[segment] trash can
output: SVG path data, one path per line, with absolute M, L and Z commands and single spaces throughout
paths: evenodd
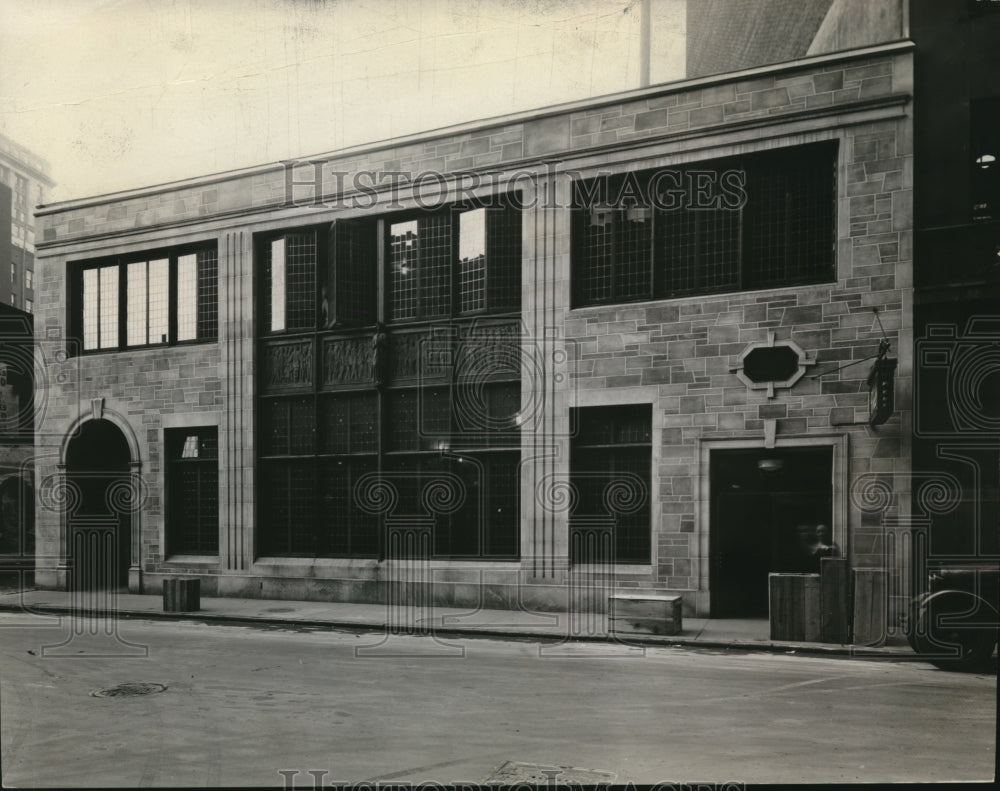
M 770 636 L 772 640 L 782 640 L 808 642 L 819 641 L 821 636 L 820 619 L 821 610 L 820 601 L 820 574 L 800 574 L 770 573 L 769 578 L 769 602 Z
M 170 578 L 163 581 L 163 611 L 168 612 L 194 612 L 200 610 L 200 578 Z

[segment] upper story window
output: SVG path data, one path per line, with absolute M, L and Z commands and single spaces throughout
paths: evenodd
M 519 211 L 509 206 L 455 208 L 441 213 L 399 219 L 388 223 L 387 314 L 392 323 L 517 310 L 520 304 L 521 230 Z
M 261 293 L 263 334 L 307 331 L 352 326 L 367 326 L 375 323 L 377 265 L 374 221 L 339 220 L 327 226 L 292 231 L 262 239 L 257 247 L 263 270 Z
M 25 270 L 25 287 L 29 289 L 33 289 L 33 270 Z
M 216 340 L 218 331 L 218 264 L 216 247 L 164 252 L 153 255 L 82 264 L 76 271 L 71 316 L 72 331 L 82 339 L 84 351 L 92 351 L 133 348 L 184 342 Z
M 823 143 L 675 168 L 621 174 L 575 184 L 572 279 L 574 307 L 831 281 L 835 279 L 836 144 Z

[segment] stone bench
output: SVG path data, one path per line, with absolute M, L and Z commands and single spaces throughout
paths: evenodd
M 611 633 L 670 635 L 679 634 L 682 630 L 682 596 L 676 595 L 644 594 L 621 594 L 610 596 L 608 602 L 608 628 Z

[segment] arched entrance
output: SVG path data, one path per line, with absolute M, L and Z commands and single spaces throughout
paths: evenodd
M 82 424 L 77 435 L 67 445 L 65 458 L 67 482 L 72 494 L 67 523 L 68 552 L 71 590 L 117 589 L 127 587 L 131 550 L 131 524 L 132 482 L 130 476 L 131 456 L 126 438 L 118 427 L 107 419 L 95 419 Z

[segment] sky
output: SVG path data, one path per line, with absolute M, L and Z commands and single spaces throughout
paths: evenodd
M 0 0 L 0 132 L 45 158 L 56 183 L 49 200 L 67 200 L 332 151 L 348 146 L 639 87 L 639 0 L 34 0 Z M 651 82 L 666 82 L 684 77 L 683 0 L 653 0 Z

